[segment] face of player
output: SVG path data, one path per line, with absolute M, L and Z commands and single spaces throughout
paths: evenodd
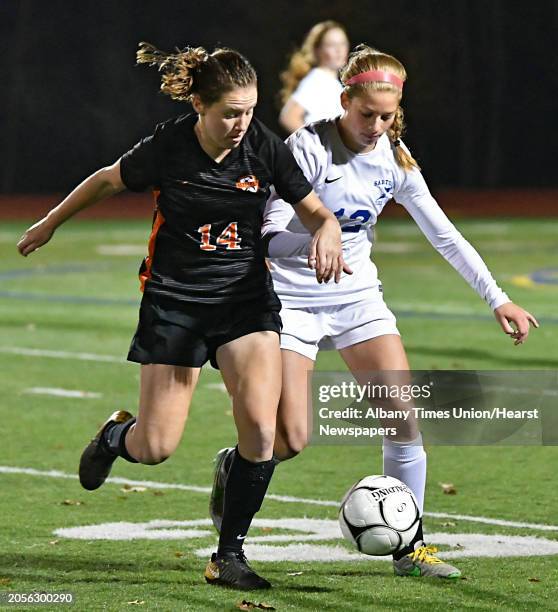
M 357 153 L 365 153 L 374 149 L 378 140 L 393 124 L 400 99 L 397 94 L 390 92 L 364 92 L 351 98 L 344 92 L 341 96 L 341 102 L 345 112 L 339 121 L 339 132 L 344 143 L 348 148 Z
M 258 98 L 257 87 L 253 85 L 245 88 L 236 88 L 222 95 L 218 101 L 208 105 L 203 104 L 198 96 L 194 96 L 193 105 L 199 116 L 197 127 L 197 134 L 203 147 L 218 155 L 221 152 L 235 148 L 239 145 L 249 127 Z
M 334 28 L 327 31 L 323 37 L 320 45 L 316 50 L 316 57 L 318 65 L 325 68 L 336 71 L 342 68 L 347 62 L 349 47 L 347 36 L 340 28 Z

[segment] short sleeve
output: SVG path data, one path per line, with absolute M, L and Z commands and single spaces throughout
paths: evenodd
M 298 103 L 303 108 L 308 112 L 314 107 L 316 106 L 316 98 L 319 98 L 319 93 L 321 88 L 319 82 L 318 74 L 315 70 L 311 70 L 300 82 L 298 86 L 291 96 L 291 99 Z
M 143 191 L 151 187 L 155 187 L 159 185 L 160 181 L 158 158 L 156 151 L 155 134 L 142 139 L 130 150 L 121 157 L 120 164 L 120 169 L 122 181 L 129 190 L 139 192 Z
M 313 126 L 309 125 L 299 129 L 287 138 L 286 144 L 292 153 L 298 166 L 300 167 L 304 175 L 311 184 L 315 186 L 319 183 L 321 171 L 327 166 L 327 155 L 321 142 L 319 137 L 315 131 Z
M 293 205 L 299 202 L 307 196 L 312 190 L 312 186 L 306 178 L 303 172 L 297 163 L 293 154 L 287 145 L 278 138 L 274 142 L 273 184 L 276 191 L 282 199 Z

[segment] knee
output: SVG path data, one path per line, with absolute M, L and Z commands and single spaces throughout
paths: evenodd
M 147 465 L 157 465 L 167 460 L 171 456 L 175 449 L 175 446 L 169 444 L 159 440 L 151 440 L 147 441 L 136 449 L 133 456 L 141 463 Z
M 281 461 L 287 460 L 296 457 L 308 444 L 307 432 L 305 431 L 291 430 L 277 435 L 276 438 L 274 448 L 274 455 Z
M 243 436 L 239 436 L 239 447 L 242 451 L 242 454 L 247 460 L 255 462 L 262 461 L 270 459 L 272 455 L 275 436 L 275 427 L 271 425 L 259 424 L 255 424 L 250 428 L 250 432 L 247 437 Z

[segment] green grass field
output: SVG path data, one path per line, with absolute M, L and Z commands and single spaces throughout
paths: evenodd
M 217 543 L 215 533 L 205 523 L 214 452 L 235 440 L 228 396 L 219 388 L 219 372 L 204 368 L 181 447 L 173 457 L 156 468 L 117 462 L 112 476 L 139 481 L 151 481 L 136 492 L 115 481 L 92 493 L 81 489 L 74 474 L 82 448 L 110 412 L 121 407 L 135 412 L 139 368 L 123 360 L 136 324 L 139 295 L 136 273 L 150 228 L 148 222 L 72 222 L 59 230 L 51 243 L 26 260 L 18 256 L 14 245 L 26 224 L 3 222 L 0 233 L 0 369 L 2 381 L 0 463 L 0 590 L 73 592 L 78 610 L 234 610 L 243 598 L 282 610 L 444 610 L 449 609 L 558 610 L 558 516 L 556 512 L 556 471 L 558 448 L 538 446 L 463 447 L 430 446 L 426 512 L 425 530 L 440 549 L 463 555 L 453 560 L 467 578 L 453 583 L 393 577 L 390 563 L 356 556 L 348 561 L 328 561 L 337 554 L 353 552 L 338 536 L 310 539 L 315 520 L 336 521 L 336 502 L 353 482 L 367 474 L 381 472 L 380 447 L 313 447 L 277 469 L 246 554 L 252 559 L 264 554 L 275 561 L 252 561 L 275 588 L 264 594 L 245 594 L 209 587 L 202 578 L 207 551 Z M 427 243 L 411 222 L 387 219 L 379 224 L 376 260 L 383 281 L 385 298 L 395 314 L 414 369 L 558 370 L 557 241 L 555 220 L 464 221 L 457 224 L 484 257 L 501 286 L 519 303 L 538 317 L 542 327 L 518 348 L 499 329 L 487 307 Z M 344 369 L 336 353 L 322 353 L 317 366 L 325 370 Z M 99 394 L 82 398 L 50 396 L 45 387 Z M 99 540 L 91 532 L 58 530 L 120 522 L 129 523 L 113 529 L 98 527 Z M 531 282 L 530 275 L 543 269 L 547 284 Z M 453 482 L 458 494 L 446 496 L 439 485 Z M 310 519 L 299 527 L 285 519 Z M 292 537 L 284 543 L 272 539 L 280 535 Z M 453 534 L 453 544 L 441 544 Z

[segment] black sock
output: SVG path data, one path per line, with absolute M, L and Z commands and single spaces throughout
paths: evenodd
M 271 460 L 255 463 L 245 460 L 235 448 L 225 488 L 223 517 L 219 541 L 218 554 L 222 554 L 226 552 L 237 552 L 241 550 L 247 533 L 254 516 L 261 506 L 275 467 L 275 462 Z
M 128 452 L 125 445 L 125 438 L 128 430 L 136 421 L 135 417 L 123 423 L 110 424 L 103 433 L 102 440 L 106 448 L 115 455 L 119 456 L 132 463 L 139 463 Z
M 403 549 L 393 554 L 393 558 L 397 561 L 406 555 L 412 553 L 415 549 L 415 545 L 420 542 L 420 545 L 424 545 L 422 523 L 422 519 L 421 517 L 417 531 L 413 539 L 409 545 Z
M 229 453 L 226 457 L 224 463 L 224 470 L 226 474 L 226 478 L 228 479 L 233 459 L 238 452 L 238 445 L 233 450 L 233 452 Z M 276 466 L 284 460 L 278 458 L 274 452 L 271 460 L 274 464 Z

